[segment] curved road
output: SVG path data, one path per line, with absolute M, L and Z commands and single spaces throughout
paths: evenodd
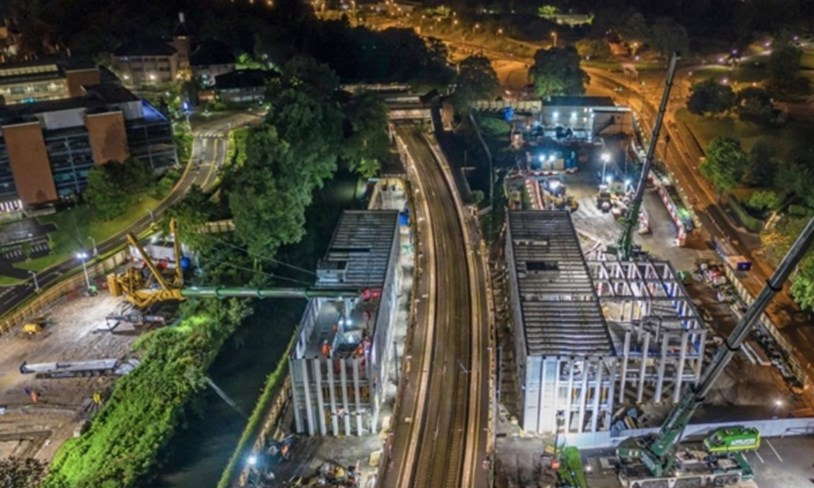
M 194 130 L 191 164 L 185 171 L 169 196 L 150 214 L 143 216 L 128 228 L 109 239 L 98 244 L 97 248 L 100 256 L 124 244 L 127 232 L 141 233 L 168 208 L 180 200 L 194 184 L 209 190 L 215 182 L 217 171 L 223 164 L 226 154 L 226 135 L 231 128 L 243 125 L 257 119 L 258 115 L 247 113 L 237 113 L 224 118 L 206 122 Z M 22 284 L 0 289 L 0 317 L 17 305 L 35 294 L 33 281 L 29 280 Z M 45 288 L 57 282 L 66 274 L 82 264 L 77 258 L 71 258 L 37 274 L 39 286 Z
M 408 155 L 409 172 L 415 186 L 418 224 L 424 226 L 427 253 L 425 267 L 429 283 L 417 320 L 421 337 L 415 341 L 410 361 L 414 366 L 410 397 L 401 408 L 413 414 L 402 412 L 396 425 L 396 436 L 390 468 L 384 473 L 381 486 L 414 487 L 469 487 L 486 486 L 488 470 L 484 469 L 488 415 L 488 363 L 485 347 L 488 330 L 483 270 L 479 249 L 472 244 L 474 237 L 455 189 L 448 183 L 452 180 L 442 154 L 424 137 L 415 125 L 397 125 L 396 131 Z

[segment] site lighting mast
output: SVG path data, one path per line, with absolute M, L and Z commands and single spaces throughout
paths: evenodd
M 633 238 L 633 231 L 638 221 L 643 198 L 657 143 L 669 99 L 672 86 L 678 57 L 678 53 L 673 53 L 670 59 L 665 85 L 656 119 L 653 128 L 641 173 L 631 205 L 623 224 L 623 231 L 617 245 L 619 260 L 630 260 L 632 256 Z

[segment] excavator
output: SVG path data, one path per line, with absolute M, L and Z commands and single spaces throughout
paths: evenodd
M 657 433 L 648 436 L 628 438 L 620 444 L 616 450 L 619 463 L 619 478 L 625 488 L 648 488 L 682 486 L 722 486 L 735 484 L 743 480 L 751 479 L 753 472 L 742 452 L 759 446 L 760 436 L 756 430 L 737 426 L 716 430 L 703 441 L 704 451 L 680 450 L 679 443 L 690 420 L 745 339 L 752 330 L 771 299 L 782 289 L 784 283 L 809 248 L 814 236 L 814 217 L 807 224 L 762 290 L 727 338 L 717 350 L 700 381 L 694 385 L 690 385 L 682 392 L 681 399 L 670 411 Z
M 182 256 L 180 242 L 177 235 L 177 224 L 173 218 L 170 222 L 170 232 L 173 236 L 173 243 L 176 265 L 172 277 L 166 277 L 156 265 L 139 242 L 136 236 L 131 233 L 127 235 L 128 242 L 137 250 L 154 281 L 155 287 L 145 276 L 142 269 L 135 267 L 130 267 L 120 274 L 111 273 L 107 277 L 108 289 L 112 296 L 122 296 L 140 310 L 145 310 L 160 302 L 173 301 L 182 301 L 191 297 L 211 297 L 220 298 L 235 297 L 258 298 L 355 298 L 361 297 L 365 300 L 374 295 L 376 291 L 341 288 L 276 287 L 268 288 L 236 287 L 186 287 L 182 270 L 180 264 Z

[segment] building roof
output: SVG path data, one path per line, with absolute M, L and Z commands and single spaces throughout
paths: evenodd
M 195 66 L 221 65 L 226 64 L 235 64 L 235 57 L 230 47 L 221 41 L 213 40 L 206 40 L 197 46 L 190 56 L 190 65 Z
M 519 298 L 522 321 L 521 329 L 528 355 L 545 356 L 604 356 L 613 353 L 612 344 L 593 284 L 587 268 L 573 224 L 567 211 L 511 211 L 509 215 L 509 227 L 513 260 L 509 264 L 515 271 L 516 280 L 509 285 L 516 289 Z
M 138 39 L 126 43 L 119 47 L 114 53 L 115 56 L 169 56 L 175 53 L 176 49 L 166 42 L 159 39 Z
M 277 72 L 255 69 L 248 69 L 244 70 L 236 70 L 215 77 L 215 90 L 261 87 L 265 85 L 268 80 L 278 76 Z
M 384 287 L 398 220 L 398 212 L 394 210 L 346 210 L 342 214 L 334 230 L 327 252 L 318 265 L 319 280 L 316 285 L 329 287 L 344 286 L 355 288 Z M 339 271 L 342 278 L 339 283 L 322 279 L 326 271 Z
M 9 124 L 27 121 L 36 114 L 74 109 L 84 107 L 90 112 L 95 112 L 101 109 L 107 109 L 109 104 L 137 101 L 140 99 L 121 86 L 114 84 L 100 84 L 98 85 L 84 87 L 87 93 L 83 96 L 29 103 L 0 106 L 0 124 Z
M 88 69 L 96 69 L 96 65 L 90 60 L 83 58 L 70 58 L 49 57 L 32 61 L 12 63 L 0 64 L 0 84 L 12 84 L 25 82 L 44 81 L 55 79 L 65 78 L 65 71 Z
M 599 107 L 604 106 L 609 107 L 616 106 L 611 97 L 591 96 L 551 96 L 543 101 L 543 106 L 564 106 Z

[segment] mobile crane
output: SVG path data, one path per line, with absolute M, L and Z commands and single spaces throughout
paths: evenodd
M 672 87 L 678 57 L 677 53 L 673 53 L 670 60 L 663 93 L 649 143 L 644 162 L 632 202 L 623 222 L 623 231 L 617 243 L 617 252 L 620 260 L 626 261 L 631 259 L 633 255 L 633 236 L 634 228 L 638 223 L 643 199 L 655 151 Z
M 773 296 L 782 289 L 784 282 L 808 249 L 814 236 L 814 217 L 807 224 L 762 290 L 728 337 L 717 350 L 710 364 L 698 384 L 688 386 L 681 396 L 680 402 L 673 407 L 657 433 L 649 436 L 629 438 L 622 442 L 616 450 L 620 463 L 619 478 L 625 488 L 670 488 L 678 486 L 722 486 L 752 478 L 752 469 L 738 448 L 743 445 L 760 441 L 743 428 L 736 428 L 731 433 L 717 431 L 704 442 L 708 452 L 700 459 L 678 458 L 678 444 L 690 420 L 745 339 Z

